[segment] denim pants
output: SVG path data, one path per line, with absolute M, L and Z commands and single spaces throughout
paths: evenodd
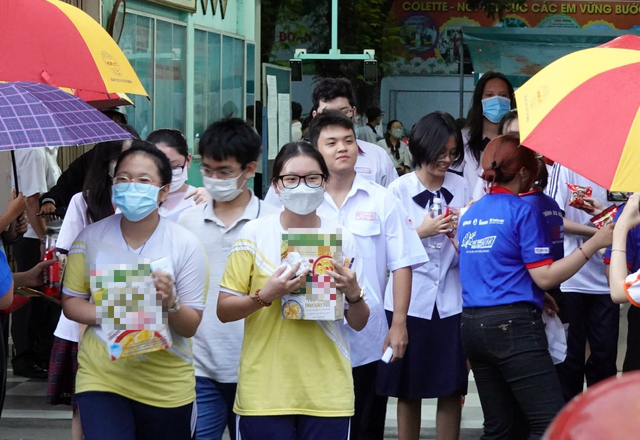
M 484 433 L 481 440 L 514 440 L 524 438 L 539 439 L 564 403 L 560 385 L 554 366 L 548 351 L 548 344 L 540 312 L 534 305 L 527 303 L 516 303 L 512 305 L 477 308 L 463 308 L 461 329 L 463 340 L 475 379 L 484 415 Z
M 196 400 L 198 408 L 198 413 L 195 440 L 221 440 L 226 427 L 228 426 L 231 440 L 235 440 L 236 428 L 235 424 L 236 417 L 233 411 L 233 407 L 237 385 L 236 383 L 221 383 L 207 377 L 196 376 Z

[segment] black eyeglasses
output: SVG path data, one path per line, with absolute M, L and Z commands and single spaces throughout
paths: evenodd
M 277 177 L 282 183 L 284 188 L 293 189 L 298 187 L 301 181 L 304 181 L 305 185 L 310 188 L 317 188 L 321 186 L 325 179 L 325 176 L 322 174 L 310 174 L 305 176 L 291 175 L 282 175 Z

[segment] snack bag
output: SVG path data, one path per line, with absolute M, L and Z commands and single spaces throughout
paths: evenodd
M 592 209 L 592 207 L 589 203 L 585 201 L 585 197 L 591 197 L 592 193 L 592 187 L 584 187 L 572 184 L 566 183 L 570 191 L 570 195 L 569 206 L 580 208 Z
M 283 263 L 289 266 L 294 266 L 299 261 L 301 264 L 296 276 L 300 275 L 305 268 L 310 271 L 301 282 L 299 290 L 283 296 L 281 313 L 284 320 L 305 320 L 336 321 L 344 318 L 344 295 L 338 291 L 333 280 L 327 271 L 335 271 L 330 259 L 342 262 L 342 243 L 341 230 L 299 229 L 290 229 L 282 235 L 282 243 L 281 247 Z M 349 267 L 350 260 L 346 260 L 344 266 Z
M 454 238 L 457 232 L 459 221 L 460 214 L 461 210 L 461 207 L 453 207 L 447 206 L 445 209 L 445 218 L 449 218 L 450 224 L 450 228 L 446 235 L 451 238 Z
M 591 218 L 590 220 L 594 225 L 597 229 L 601 229 L 602 227 L 607 225 L 613 223 L 616 214 L 618 210 L 618 206 L 612 205 L 603 211 L 599 214 Z

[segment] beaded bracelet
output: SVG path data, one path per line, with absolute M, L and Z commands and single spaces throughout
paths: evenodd
M 263 307 L 270 307 L 272 303 L 267 303 L 261 300 L 260 296 L 259 298 L 259 293 L 261 290 L 262 289 L 257 289 L 253 296 L 250 295 L 250 298 L 261 305 Z
M 581 251 L 585 258 L 588 263 L 589 259 L 589 258 L 580 245 L 578 249 Z

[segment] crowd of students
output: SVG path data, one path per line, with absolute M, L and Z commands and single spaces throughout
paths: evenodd
M 587 385 L 615 375 L 619 301 L 640 306 L 640 277 L 627 272 L 636 269 L 640 198 L 635 194 L 618 214 L 618 226 L 597 229 L 589 225 L 591 214 L 606 207 L 607 191 L 557 164 L 549 167 L 519 142 L 512 86 L 504 75 L 489 71 L 477 83 L 466 128 L 461 130 L 451 115 L 436 111 L 421 118 L 410 131 L 408 149 L 400 142 L 402 123 L 390 120 L 383 146 L 357 140 L 352 118 L 357 110 L 350 82 L 343 79 L 323 79 L 312 94 L 314 108 L 306 139 L 283 145 L 274 161 L 269 191 L 263 202 L 250 189 L 261 150 L 261 138 L 240 118 L 213 122 L 201 136 L 198 148 L 203 189 L 186 183 L 191 157 L 185 137 L 177 130 L 157 129 L 145 139 L 99 144 L 60 176 L 52 150 L 38 153 L 42 182 L 21 183 L 25 195 L 15 194 L 0 222 L 5 240 L 28 240 L 23 257 L 16 251 L 20 273 L 10 274 L 4 253 L 0 251 L 0 310 L 11 304 L 14 286 L 36 286 L 48 262 L 39 262 L 40 240 L 47 230 L 43 216 L 36 216 L 39 198 L 43 215 L 67 205 L 56 250 L 68 255 L 62 289 L 62 314 L 49 313 L 57 325 L 45 365 L 35 355 L 21 368 L 19 352 L 13 368 L 37 376 L 48 368 L 48 403 L 73 405 L 73 439 L 220 439 L 227 427 L 233 440 L 340 440 L 383 439 L 388 397 L 398 397 L 398 435 L 401 440 L 419 439 L 422 399 L 437 399 L 436 431 L 438 439 L 458 439 L 469 370 L 473 371 L 485 419 L 483 439 L 539 439 L 558 411 Z M 173 339 L 170 348 L 112 361 L 101 335 L 101 321 L 88 271 L 100 271 L 108 261 L 103 254 L 122 256 L 122 261 L 169 259 L 171 270 L 155 270 L 151 275 Z M 297 288 L 308 272 L 281 265 L 281 235 L 291 228 L 312 228 L 322 232 L 341 230 L 343 255 L 354 263 L 346 268 L 335 261 L 329 274 L 346 299 L 344 321 L 303 321 L 282 319 L 281 298 Z M 543 321 L 544 313 L 558 313 L 569 326 L 567 359 L 555 367 L 549 352 Z M 589 214 L 568 205 L 568 182 L 594 187 Z M 23 325 L 13 330 L 33 336 L 26 327 L 32 321 L 16 317 Z M 605 278 L 605 264 L 610 264 L 611 296 Z M 379 360 L 389 348 L 392 352 L 391 363 Z M 383 147 L 398 152 L 394 162 Z M 604 256 L 599 252 L 613 241 L 613 246 Z M 592 351 L 585 363 L 586 341 Z

